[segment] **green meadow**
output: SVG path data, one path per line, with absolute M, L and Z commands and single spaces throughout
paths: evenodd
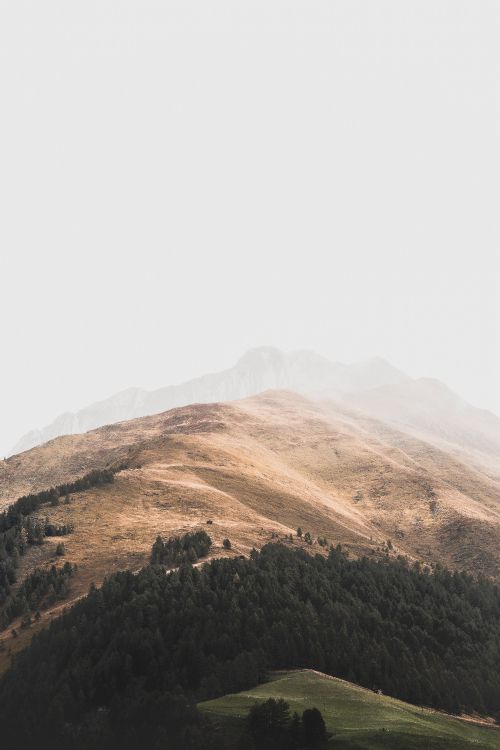
M 245 692 L 229 695 L 199 704 L 199 708 L 214 720 L 229 743 L 236 742 L 242 731 L 248 710 L 255 702 L 264 701 L 271 697 L 284 699 L 289 703 L 291 713 L 297 711 L 300 715 L 306 708 L 317 707 L 322 712 L 330 737 L 327 748 L 351 750 L 496 750 L 500 750 L 500 728 L 477 725 L 463 720 L 414 706 L 343 681 L 307 670 L 275 673 L 269 682 Z

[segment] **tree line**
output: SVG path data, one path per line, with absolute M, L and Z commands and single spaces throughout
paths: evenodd
M 185 564 L 168 574 L 160 566 L 149 566 L 136 575 L 125 571 L 112 576 L 34 638 L 30 646 L 15 657 L 11 668 L 0 681 L 0 733 L 7 746 L 22 748 L 37 745 L 84 750 L 137 750 L 142 746 L 190 749 L 224 747 L 221 739 L 196 709 L 196 702 L 249 688 L 264 680 L 269 669 L 313 668 L 411 702 L 455 712 L 463 711 L 494 715 L 500 707 L 500 589 L 495 583 L 437 567 L 433 574 L 399 560 L 348 559 L 340 548 L 331 548 L 327 558 L 272 543 L 248 558 L 217 559 L 198 568 Z
M 126 467 L 123 463 L 115 468 L 95 469 L 72 482 L 62 484 L 43 491 L 22 496 L 7 508 L 0 516 L 0 533 L 4 533 L 10 529 L 18 526 L 20 517 L 25 517 L 37 511 L 43 505 L 57 505 L 61 497 L 65 497 L 76 492 L 84 491 L 96 486 L 113 482 L 115 473 Z

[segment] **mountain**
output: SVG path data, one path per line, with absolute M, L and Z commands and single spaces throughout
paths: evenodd
M 65 559 L 79 566 L 72 583 L 71 601 L 114 572 L 126 569 L 136 571 L 148 562 L 156 535 L 166 537 L 205 527 L 214 541 L 213 556 L 246 555 L 275 538 L 313 552 L 322 552 L 318 537 L 341 545 L 354 556 L 395 557 L 400 554 L 427 564 L 439 563 L 500 579 L 500 478 L 462 450 L 458 453 L 332 399 L 312 400 L 293 392 L 271 391 L 232 403 L 196 404 L 106 426 L 81 434 L 63 436 L 0 462 L 0 509 L 23 495 L 75 480 L 93 470 L 122 465 L 113 483 L 71 493 L 70 504 L 44 505 L 41 513 L 51 524 L 75 527 L 64 539 Z M 42 614 L 40 621 L 27 630 L 17 628 L 19 636 L 12 641 L 9 629 L 0 634 L 0 672 L 40 627 L 62 608 L 61 604 Z M 53 565 L 58 538 L 47 538 L 42 545 L 30 545 L 16 572 L 20 582 L 36 568 Z M 295 536 L 298 526 L 312 535 L 311 546 Z M 231 539 L 232 551 L 223 549 L 223 539 Z
M 16 455 L 62 435 L 76 435 L 107 425 L 163 412 L 173 408 L 194 404 L 229 402 L 258 394 L 267 390 L 288 390 L 323 401 L 333 400 L 335 404 L 387 423 L 407 433 L 425 440 L 483 468 L 487 469 L 500 478 L 500 419 L 490 412 L 473 407 L 439 381 L 428 378 L 413 379 L 378 357 L 350 365 L 334 363 L 311 351 L 282 352 L 274 348 L 262 347 L 248 352 L 231 368 L 180 384 L 151 391 L 131 388 L 74 413 L 63 414 L 44 429 L 28 433 L 14 447 L 11 455 Z
M 196 403 L 208 403 L 237 400 L 271 389 L 287 389 L 301 393 L 334 396 L 392 384 L 403 384 L 410 378 L 383 360 L 378 358 L 348 366 L 331 362 L 313 352 L 301 351 L 285 353 L 269 346 L 248 351 L 232 368 L 216 373 L 203 376 L 179 385 L 169 386 L 151 391 L 135 388 L 130 388 L 102 401 L 90 405 L 75 413 L 62 414 L 49 425 L 39 430 L 33 430 L 23 436 L 11 451 L 11 455 L 20 453 L 61 435 L 82 433 L 104 425 L 162 412 L 175 407 Z
M 115 567 L 137 567 L 146 561 L 156 533 L 171 534 L 212 520 L 215 538 L 231 537 L 235 549 L 244 553 L 270 539 L 272 533 L 293 534 L 298 526 L 350 546 L 356 552 L 370 552 L 391 539 L 395 549 L 419 559 L 445 562 L 451 566 L 498 572 L 500 541 L 500 480 L 442 448 L 337 403 L 314 401 L 293 393 L 272 391 L 239 402 L 185 406 L 164 413 L 110 425 L 84 434 L 65 436 L 0 462 L 0 508 L 23 494 L 73 480 L 94 469 L 125 462 L 128 468 L 117 474 L 114 484 L 77 493 L 70 506 L 47 507 L 47 516 L 75 523 L 75 533 L 68 538 L 67 547 L 78 563 L 85 581 L 96 580 Z M 37 551 L 37 561 L 45 555 L 44 546 Z

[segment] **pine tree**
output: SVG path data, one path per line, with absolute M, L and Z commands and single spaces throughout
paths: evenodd
M 163 556 L 164 549 L 164 545 L 160 535 L 158 535 L 152 548 L 151 559 L 151 563 L 155 565 L 156 564 L 161 564 Z
M 326 738 L 326 726 L 321 712 L 316 708 L 304 710 L 302 717 L 302 722 L 304 741 L 306 748 L 313 750 L 320 747 L 320 746 Z

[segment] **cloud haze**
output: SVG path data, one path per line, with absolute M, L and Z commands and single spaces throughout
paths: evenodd
M 499 272 L 499 126 L 500 8 L 496 2 L 275 2 L 74 2 L 0 0 L 0 59 L 1 121 L 0 221 L 2 349 L 0 391 L 0 455 L 24 432 L 128 386 L 158 387 L 229 366 L 248 348 L 268 343 L 286 350 L 311 348 L 337 361 L 351 362 L 377 353 L 412 375 L 431 375 L 443 380 L 473 403 L 500 412 L 498 326 L 500 321 Z

